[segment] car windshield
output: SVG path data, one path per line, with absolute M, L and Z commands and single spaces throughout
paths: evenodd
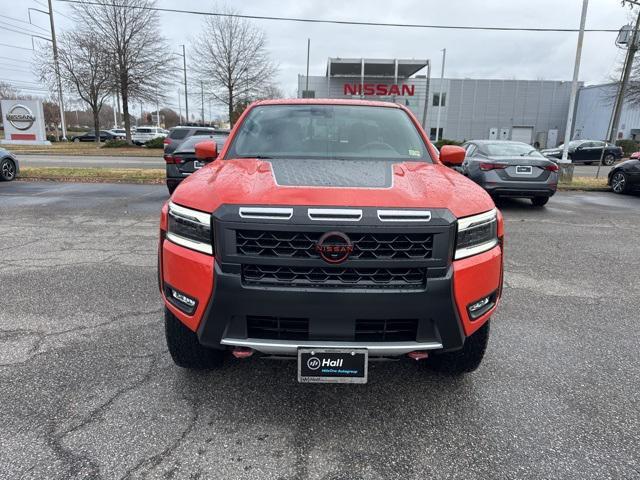
M 395 108 L 360 105 L 263 105 L 252 109 L 241 125 L 225 158 L 247 158 L 346 159 L 431 161 L 427 148 L 417 129 L 405 111 Z
M 523 143 L 506 143 L 497 142 L 495 143 L 488 143 L 484 145 L 484 149 L 489 156 L 502 156 L 506 157 L 523 156 L 544 157 L 543 155 L 530 145 Z

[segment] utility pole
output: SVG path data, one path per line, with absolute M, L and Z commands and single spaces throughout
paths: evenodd
M 614 104 L 605 141 L 601 153 L 595 178 L 599 178 L 600 171 L 605 153 L 606 147 L 606 142 L 615 143 L 616 139 L 624 100 L 625 92 L 633 65 L 634 57 L 637 50 L 638 32 L 640 25 L 640 8 L 632 34 L 631 41 L 627 48 L 627 53 L 622 71 L 622 75 Z M 636 2 L 629 2 L 637 6 L 640 5 Z
M 188 103 L 187 76 L 186 57 L 185 46 L 183 43 L 182 47 L 183 55 L 182 53 L 183 61 L 184 84 L 185 106 L 185 110 L 187 121 L 188 124 L 189 122 L 189 110 Z
M 200 81 L 201 85 L 201 113 L 202 125 L 204 126 L 205 121 L 204 118 L 205 103 L 204 100 L 204 92 L 203 81 Z
M 55 70 L 57 79 L 57 83 L 59 99 L 59 104 L 61 120 L 62 134 L 62 140 L 67 141 L 65 116 L 64 111 L 64 104 L 60 71 L 58 53 L 55 29 L 54 19 L 52 7 L 52 0 L 48 0 L 49 15 L 53 49 Z
M 305 94 L 303 95 L 308 95 L 309 85 L 309 72 L 310 52 L 310 38 L 308 38 L 307 51 L 306 71 L 305 84 Z
M 179 113 L 179 117 L 178 124 L 181 125 L 182 123 L 182 116 L 181 97 L 181 93 L 179 88 L 178 91 L 178 97 Z
M 565 133 L 562 157 L 560 161 L 560 178 L 571 181 L 573 177 L 573 165 L 569 166 L 568 153 L 569 143 L 571 139 L 571 134 L 573 127 L 574 115 L 577 92 L 581 56 L 588 5 L 588 0 L 583 0 L 579 34 L 577 44 L 575 61 L 567 120 L 565 128 Z
M 445 47 L 442 51 L 442 64 L 440 82 L 440 91 L 439 96 L 438 109 L 436 123 L 436 127 L 435 142 L 438 142 L 439 138 L 440 122 L 441 111 L 443 96 L 444 71 L 445 67 L 446 51 Z M 425 100 L 428 101 L 428 99 Z

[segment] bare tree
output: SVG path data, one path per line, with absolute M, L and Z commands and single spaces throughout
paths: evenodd
M 164 93 L 157 87 L 168 81 L 171 70 L 172 57 L 168 53 L 168 48 L 159 30 L 158 12 L 150 9 L 155 6 L 155 0 L 81 0 L 80 4 L 75 4 L 73 8 L 78 21 L 85 25 L 86 29 L 94 34 L 103 36 L 108 49 L 112 55 L 117 87 L 121 95 L 127 141 L 131 141 L 130 126 L 129 102 L 134 100 L 155 102 L 164 98 Z
M 18 94 L 17 89 L 10 84 L 4 81 L 0 81 L 0 100 L 7 99 L 16 99 Z
M 215 16 L 205 19 L 203 30 L 194 43 L 192 64 L 201 80 L 207 85 L 208 93 L 215 100 L 227 105 L 230 122 L 234 121 L 234 109 L 238 103 L 244 103 L 260 95 L 264 91 L 264 86 L 270 84 L 278 68 L 271 60 L 267 51 L 265 33 L 248 20 L 242 18 L 227 16 Z M 223 8 L 223 13 L 232 14 L 237 13 L 229 8 Z
M 114 78 L 111 68 L 111 56 L 101 36 L 82 30 L 75 30 L 61 35 L 58 44 L 58 50 L 60 69 L 60 75 L 65 89 L 78 95 L 91 109 L 94 128 L 97 133 L 100 129 L 100 113 L 105 101 L 110 95 L 113 90 Z M 52 55 L 50 49 L 40 49 L 38 56 L 38 72 L 41 79 L 46 82 L 55 77 L 55 69 L 52 59 Z M 96 135 L 96 144 L 101 140 Z

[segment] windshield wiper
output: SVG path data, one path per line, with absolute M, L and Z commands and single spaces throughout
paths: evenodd
M 274 157 L 262 155 L 243 155 L 241 156 L 235 156 L 234 158 L 244 159 L 248 158 L 263 159 L 271 159 Z

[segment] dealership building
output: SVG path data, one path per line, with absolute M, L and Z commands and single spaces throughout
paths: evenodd
M 563 141 L 572 82 L 564 81 L 529 80 L 459 79 L 444 78 L 441 85 L 440 78 L 431 78 L 429 61 L 410 59 L 358 59 L 328 58 L 325 76 L 298 76 L 298 96 L 314 98 L 360 98 L 395 102 L 405 104 L 416 116 L 434 139 L 439 116 L 439 138 L 458 140 L 479 139 L 499 139 L 523 141 L 542 148 L 555 146 Z

